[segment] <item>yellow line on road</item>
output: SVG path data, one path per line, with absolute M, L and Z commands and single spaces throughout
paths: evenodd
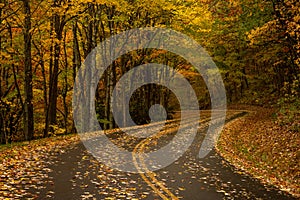
M 155 185 L 155 183 L 153 184 L 147 177 L 144 173 L 146 172 L 142 170 L 141 169 L 139 165 L 138 166 L 137 157 L 136 159 L 135 155 L 143 154 L 136 151 L 140 150 L 139 149 L 139 147 L 141 144 L 140 142 L 136 147 L 133 152 L 133 160 L 134 164 L 138 171 L 140 175 L 147 184 L 152 188 L 154 192 L 160 196 L 163 200 L 168 200 L 168 196 L 167 198 Z
M 176 131 L 176 126 L 171 126 L 171 129 L 168 129 L 160 132 L 154 136 L 143 140 L 138 144 L 137 144 L 132 153 L 133 155 L 133 162 L 143 180 L 152 188 L 154 192 L 158 195 L 164 200 L 172 199 L 173 200 L 178 200 L 179 198 L 174 195 L 169 189 L 165 187 L 164 183 L 156 179 L 156 174 L 148 169 L 145 163 L 144 156 L 143 158 L 143 154 L 145 151 L 145 145 L 149 144 L 152 140 L 160 138 L 163 135 L 171 133 L 175 131 Z M 208 122 L 210 121 L 210 117 L 207 117 L 207 118 L 200 120 L 199 123 Z M 195 123 L 189 121 L 189 122 L 182 126 L 181 124 L 181 128 L 189 127 L 191 123 Z
M 178 200 L 179 198 L 174 195 L 169 189 L 164 186 L 164 184 L 155 178 L 156 174 L 153 172 L 148 170 L 148 169 L 144 161 L 144 157 L 143 159 L 142 154 L 139 154 L 139 157 L 143 168 L 150 179 L 152 179 L 152 182 L 156 183 L 156 185 L 157 185 L 166 193 L 172 198 L 170 199 Z M 145 146 L 148 142 L 150 140 L 147 140 L 140 145 L 141 146 L 140 149 L 143 150 Z
M 148 138 L 149 139 L 145 139 L 138 144 L 134 149 L 132 153 L 133 153 L 133 162 L 138 171 L 145 182 L 152 188 L 155 193 L 159 195 L 162 199 L 167 200 L 167 199 L 178 200 L 179 198 L 174 195 L 168 188 L 166 188 L 162 182 L 156 179 L 156 174 L 148 169 L 144 161 L 144 159 L 142 155 L 144 151 L 145 145 L 152 141 Z M 174 132 L 174 128 L 176 130 L 173 126 L 172 129 L 168 129 L 168 131 L 161 131 L 151 139 L 160 138 L 162 135 Z M 139 166 L 139 163 L 142 165 L 143 166 Z M 163 194 L 164 191 L 167 194 Z M 204 121 L 206 120 L 202 120 L 200 122 Z M 170 198 L 167 197 L 168 194 Z M 138 158 L 135 157 L 138 156 Z M 160 191 L 162 190 L 163 192 Z M 138 161 L 139 158 L 139 162 Z

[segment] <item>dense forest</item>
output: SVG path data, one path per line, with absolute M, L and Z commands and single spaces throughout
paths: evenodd
M 299 131 L 300 83 L 300 5 L 298 0 L 158 0 L 50 0 L 3 0 L 0 4 L 0 129 L 1 144 L 74 132 L 72 113 L 72 92 L 76 74 L 86 57 L 98 44 L 111 36 L 133 28 L 148 27 L 156 27 L 169 28 L 185 34 L 194 39 L 206 49 L 220 70 L 227 92 L 228 103 L 240 103 L 264 106 L 274 106 L 278 108 L 277 118 L 281 125 L 288 125 L 292 131 Z M 162 63 L 172 67 L 184 75 L 201 94 L 198 99 L 201 110 L 209 108 L 208 92 L 201 78 L 185 60 L 169 52 L 153 49 L 144 49 L 128 53 L 119 58 L 107 69 L 98 86 L 96 100 L 98 118 L 104 128 L 111 128 L 115 126 L 112 114 L 109 108 L 111 94 L 115 85 L 123 74 L 138 65 L 150 62 Z M 133 118 L 139 123 L 147 123 L 148 119 L 141 118 L 153 104 L 159 103 L 167 107 L 169 112 L 179 109 L 175 99 L 167 88 L 155 85 L 146 85 L 135 92 L 130 102 Z M 140 102 L 143 98 L 146 102 Z M 154 88 L 157 92 L 153 93 Z

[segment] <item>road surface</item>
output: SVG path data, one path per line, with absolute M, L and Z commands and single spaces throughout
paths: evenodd
M 198 157 L 200 146 L 206 133 L 207 127 L 204 123 L 198 130 L 197 134 L 190 148 L 176 161 L 167 167 L 154 172 L 149 171 L 143 163 L 143 159 L 139 153 L 146 150 L 158 149 L 173 138 L 176 132 L 172 131 L 162 134 L 157 142 L 153 144 L 147 140 L 140 139 L 130 143 L 128 146 L 134 154 L 132 161 L 141 173 L 131 173 L 123 172 L 111 169 L 104 164 L 98 161 L 88 152 L 82 143 L 71 145 L 53 160 L 53 158 L 48 166 L 51 170 L 44 189 L 31 191 L 37 194 L 37 199 L 152 199 L 183 199 L 192 200 L 251 199 L 281 200 L 294 199 L 294 198 L 275 188 L 263 185 L 257 180 L 236 169 L 223 159 L 213 149 L 206 158 L 201 159 Z M 124 136 L 120 135 L 111 137 L 112 140 L 119 141 Z M 235 112 L 229 120 L 241 115 L 241 112 Z M 166 130 L 174 129 L 174 124 L 171 128 L 166 125 Z

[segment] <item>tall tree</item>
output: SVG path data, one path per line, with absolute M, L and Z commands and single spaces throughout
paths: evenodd
M 24 18 L 24 28 L 23 32 L 24 38 L 24 70 L 25 74 L 24 93 L 25 97 L 24 112 L 24 128 L 25 140 L 29 140 L 33 139 L 34 129 L 33 103 L 32 102 L 33 98 L 32 79 L 32 65 L 31 44 L 31 40 L 32 36 L 30 30 L 31 32 L 31 16 L 30 1 L 28 0 L 23 0 L 24 12 L 25 17 Z

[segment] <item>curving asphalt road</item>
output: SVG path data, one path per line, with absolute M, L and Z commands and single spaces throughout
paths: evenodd
M 38 199 L 126 199 L 181 199 L 194 200 L 249 199 L 283 200 L 296 199 L 273 187 L 265 186 L 255 179 L 250 177 L 243 172 L 236 169 L 219 156 L 213 149 L 208 156 L 203 159 L 198 158 L 199 149 L 205 135 L 207 127 L 204 126 L 199 129 L 195 139 L 187 152 L 175 162 L 167 167 L 154 172 L 149 172 L 137 163 L 145 174 L 140 174 L 126 173 L 111 169 L 99 162 L 90 154 L 87 151 L 82 143 L 72 145 L 61 154 L 51 161 L 49 178 L 46 182 L 46 188 L 38 191 L 31 191 L 38 193 Z M 144 139 L 131 144 L 132 151 L 140 151 L 147 146 Z M 162 136 L 163 142 L 158 142 L 155 147 L 148 146 L 148 148 L 159 148 L 164 145 L 166 141 L 170 140 L 176 133 L 172 133 Z M 235 118 L 242 113 L 234 113 Z M 121 139 L 117 137 L 111 139 Z

